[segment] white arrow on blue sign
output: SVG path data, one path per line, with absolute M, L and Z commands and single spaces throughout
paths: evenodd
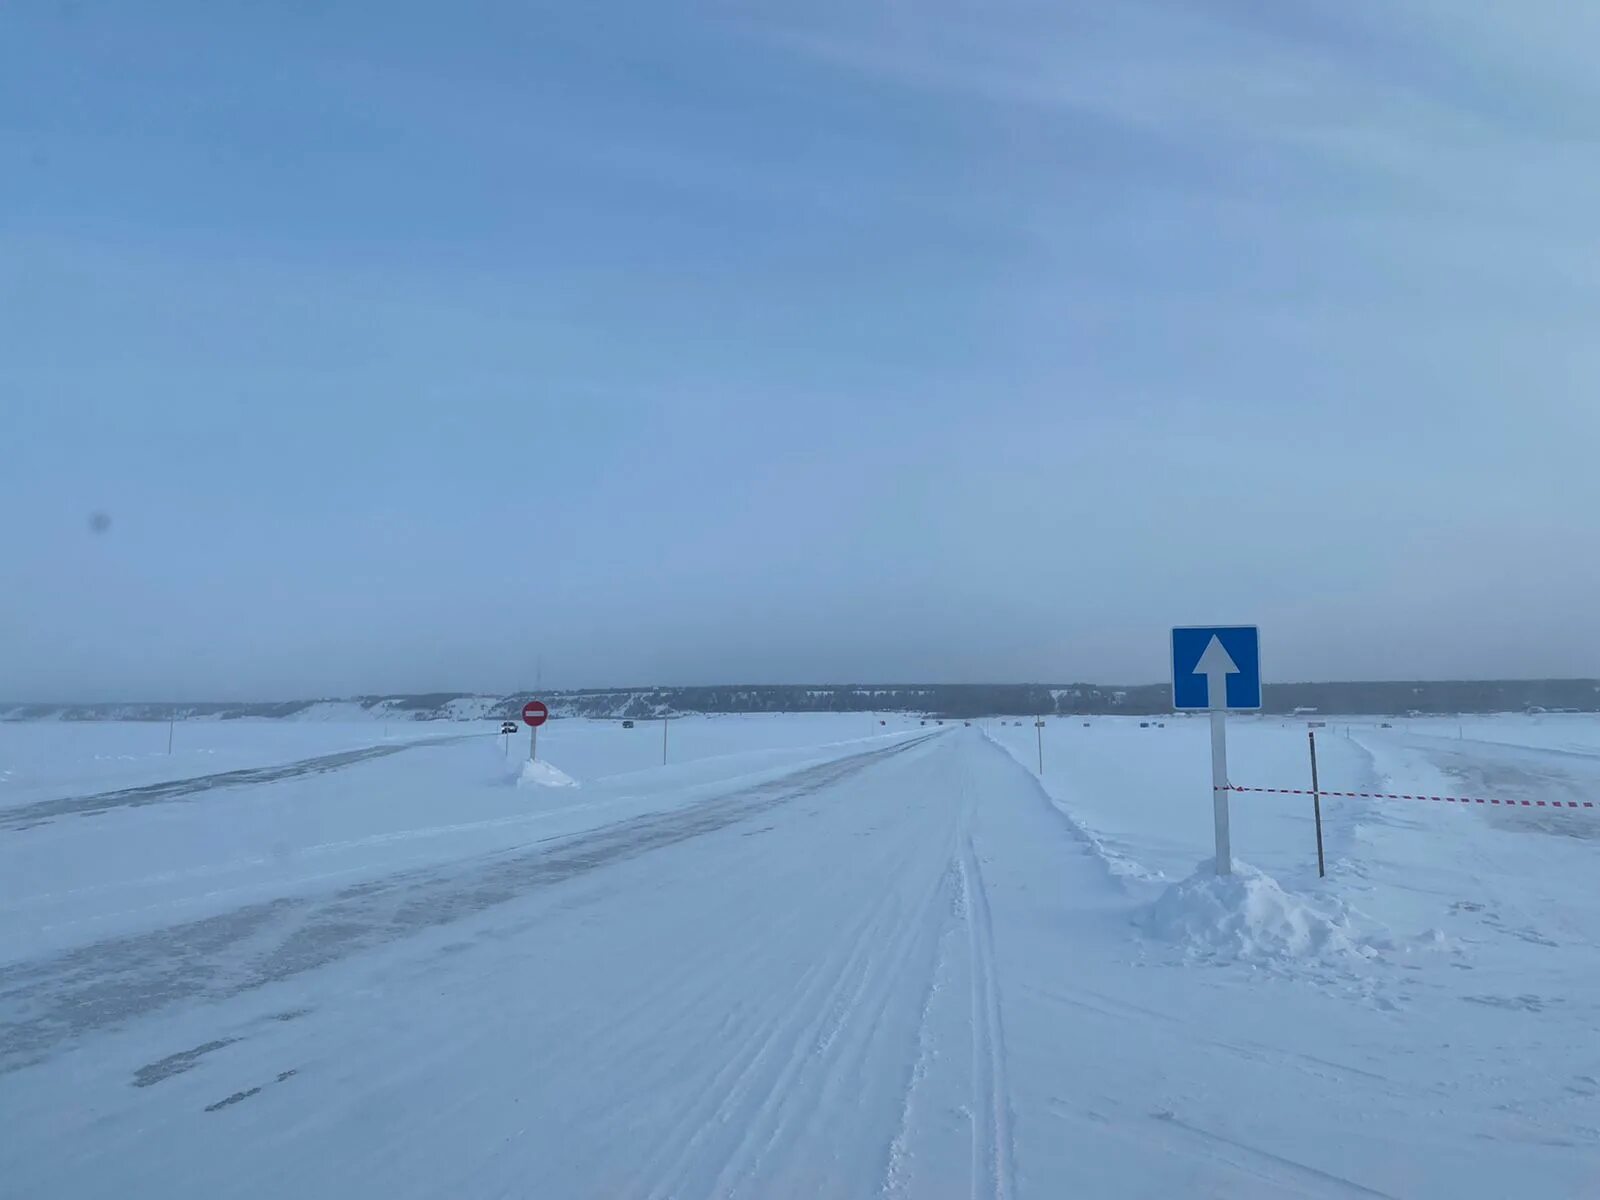
M 1262 706 L 1258 629 L 1254 626 L 1222 626 L 1218 627 L 1181 627 L 1172 629 L 1173 705 L 1175 709 L 1259 710 Z

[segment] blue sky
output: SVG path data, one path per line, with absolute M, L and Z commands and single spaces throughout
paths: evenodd
M 860 680 L 1157 680 L 1171 623 L 1260 622 L 1268 679 L 1597 674 L 1597 251 L 1600 12 L 1554 0 L 1379 2 L 615 4 L 114 4 L 8 4 L 0 19 L 0 506 L 0 695 L 17 699 L 235 697 L 527 687 L 541 659 L 548 685 Z

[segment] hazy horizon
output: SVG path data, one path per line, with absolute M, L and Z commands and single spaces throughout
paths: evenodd
M 311 693 L 299 695 L 114 696 L 104 697 L 0 697 L 0 705 L 85 706 L 123 705 L 266 704 L 436 695 L 505 698 L 519 696 L 564 695 L 590 693 L 670 691 L 678 689 L 771 688 L 864 688 L 909 689 L 921 687 L 1054 687 L 1091 686 L 1105 689 L 1167 687 L 1169 679 L 1139 681 L 1083 679 L 964 680 L 851 680 L 753 682 L 746 680 L 675 684 L 624 684 L 618 685 L 496 689 L 424 688 L 405 691 L 360 690 L 341 694 Z M 1265 682 L 1265 688 L 1335 685 L 1465 684 L 1595 682 L 1600 676 L 1507 676 L 1476 678 L 1431 678 L 1413 677 L 1346 679 L 1285 679 Z
M 541 675 L 547 690 L 715 679 L 1165 680 L 1169 626 L 1258 623 L 1266 682 L 1600 677 L 1592 613 L 1600 588 L 1600 421 L 1596 202 L 1600 15 L 1549 0 L 1259 3 L 1146 0 L 1080 6 L 794 3 L 743 8 L 629 4 L 606 20 L 581 6 L 489 2 L 448 17 L 415 3 L 228 9 L 183 0 L 157 9 L 27 2 L 0 13 L 0 259 L 0 440 L 11 450 L 0 480 L 0 692 L 40 703 L 418 693 L 453 685 L 500 696 Z

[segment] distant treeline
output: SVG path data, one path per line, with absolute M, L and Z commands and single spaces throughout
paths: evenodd
M 959 718 L 995 715 L 1145 715 L 1170 712 L 1170 692 L 1166 684 L 1120 687 L 1086 684 L 936 684 L 928 685 L 754 685 L 542 692 L 557 717 L 644 718 L 676 713 L 841 712 L 912 712 Z M 1265 687 L 1266 711 L 1281 715 L 1308 708 L 1323 713 L 1365 715 L 1441 714 L 1534 711 L 1600 711 L 1600 680 L 1361 682 L 1270 684 Z M 502 697 L 447 693 L 355 697 L 344 701 L 315 700 L 265 703 L 0 704 L 0 719 L 133 720 L 344 717 L 348 715 L 397 720 L 515 718 L 531 692 Z
M 1171 712 L 1171 691 L 1167 684 L 1120 687 L 1086 684 L 1042 685 L 1014 684 L 938 684 L 934 685 L 885 685 L 701 687 L 559 693 L 554 701 L 563 710 L 587 716 L 646 716 L 668 711 L 706 713 L 909 711 L 963 718 L 1005 714 L 1144 715 Z M 1388 715 L 1555 710 L 1600 711 L 1600 680 L 1358 682 L 1270 684 L 1264 688 L 1265 711 L 1279 715 L 1303 709 L 1351 715 Z

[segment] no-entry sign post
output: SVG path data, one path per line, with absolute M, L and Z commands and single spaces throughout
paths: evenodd
M 1254 626 L 1174 627 L 1171 635 L 1174 709 L 1209 709 L 1211 729 L 1213 799 L 1216 853 L 1215 868 L 1217 875 L 1231 874 L 1231 850 L 1229 822 L 1225 719 L 1228 710 L 1259 710 L 1262 706 L 1258 629 Z
M 547 705 L 538 700 L 531 700 L 524 705 L 522 712 L 522 721 L 530 727 L 530 761 L 536 761 L 537 729 L 548 720 L 549 712 Z

